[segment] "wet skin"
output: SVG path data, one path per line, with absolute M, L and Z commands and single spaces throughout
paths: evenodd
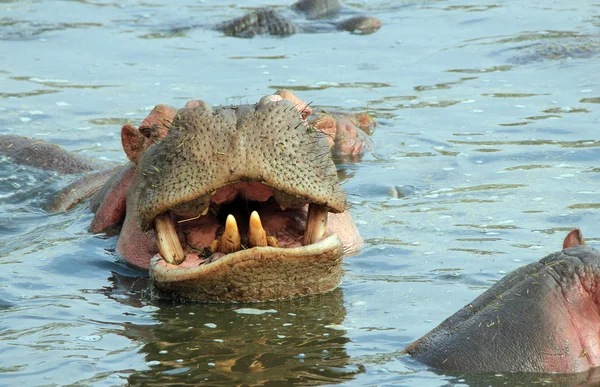
M 551 254 L 537 262 L 520 268 L 509 274 L 472 302 L 443 322 L 429 333 L 406 348 L 404 352 L 437 369 L 452 371 L 484 372 L 578 373 L 588 371 L 600 364 L 600 252 L 586 245 L 580 230 L 576 229 L 568 234 L 564 241 L 562 251 Z
M 214 28 L 222 32 L 226 35 L 245 38 L 251 38 L 257 35 L 270 35 L 282 37 L 288 36 L 298 33 L 319 33 L 335 31 L 346 31 L 351 33 L 364 35 L 373 33 L 381 28 L 381 21 L 373 16 L 356 15 L 339 20 L 335 18 L 343 11 L 342 4 L 337 0 L 300 0 L 293 4 L 287 11 L 282 13 L 272 8 L 259 8 L 244 15 L 215 25 Z M 196 25 L 172 29 L 171 33 L 178 32 L 196 27 Z
M 93 193 L 90 205 L 96 215 L 90 227 L 93 232 L 100 232 L 110 226 L 124 222 L 118 243 L 118 251 L 131 265 L 150 269 L 157 290 L 161 295 L 180 300 L 219 301 L 262 301 L 324 292 L 338 285 L 341 275 L 341 256 L 360 247 L 362 241 L 345 209 L 345 197 L 337 182 L 330 154 L 359 155 L 371 146 L 366 133 L 375 124 L 367 115 L 315 112 L 290 92 L 282 91 L 276 95 L 264 97 L 257 105 L 214 108 L 201 101 L 191 101 L 181 110 L 159 104 L 137 129 L 127 124 L 121 129 L 123 147 L 131 162 L 127 166 L 109 167 L 73 156 L 47 143 L 15 136 L 0 137 L 0 154 L 21 162 L 67 173 L 88 173 L 63 190 L 52 203 L 53 210 L 64 210 Z M 600 363 L 600 300 L 599 296 L 600 252 L 587 246 L 580 231 L 574 230 L 564 239 L 563 250 L 513 272 L 429 333 L 406 348 L 404 352 L 437 369 L 464 372 L 500 372 L 567 373 L 594 372 Z M 160 251 L 154 229 L 158 218 L 173 226 L 183 252 L 182 256 L 171 245 Z M 235 233 L 226 232 L 229 213 L 236 219 Z M 260 228 L 251 226 L 254 210 L 260 216 Z M 318 223 L 309 234 L 309 243 L 304 243 L 308 223 Z M 315 212 L 319 222 L 310 222 L 307 207 Z M 254 237 L 262 230 L 266 231 L 264 241 Z M 329 225 L 319 231 L 318 225 L 325 222 Z M 298 146 L 303 141 L 311 147 Z
M 337 287 L 342 277 L 341 257 L 361 247 L 362 241 L 346 209 L 346 196 L 339 183 L 331 153 L 359 156 L 371 146 L 367 133 L 376 123 L 366 114 L 341 114 L 313 117 L 311 108 L 289 91 L 283 91 L 264 97 L 255 105 L 213 107 L 202 101 L 191 101 L 181 110 L 165 105 L 158 105 L 137 129 L 127 123 L 121 130 L 122 144 L 130 163 L 124 166 L 105 168 L 73 156 L 62 173 L 89 172 L 59 192 L 48 206 L 51 211 L 66 210 L 92 194 L 89 207 L 96 214 L 89 229 L 96 234 L 113 225 L 122 225 L 116 249 L 128 263 L 142 269 L 149 269 L 157 293 L 168 298 L 209 302 L 248 302 L 272 300 L 325 292 Z M 10 155 L 18 145 L 20 152 L 30 152 L 33 159 L 42 160 L 70 154 L 47 143 L 15 136 L 0 137 L 0 155 Z M 39 161 L 39 167 L 53 169 L 50 164 Z

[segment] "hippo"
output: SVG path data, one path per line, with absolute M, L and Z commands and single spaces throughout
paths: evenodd
M 126 123 L 121 130 L 122 146 L 130 162 L 125 165 L 104 164 L 69 153 L 49 143 L 10 135 L 0 136 L 0 153 L 16 162 L 65 173 L 82 173 L 80 177 L 56 194 L 46 207 L 48 211 L 66 211 L 88 197 L 91 211 L 95 214 L 90 226 L 90 232 L 99 233 L 122 224 L 116 250 L 129 265 L 149 271 L 155 296 L 183 301 L 216 302 L 258 302 L 326 292 L 338 287 L 342 277 L 342 256 L 359 250 L 363 242 L 347 210 L 346 195 L 338 180 L 333 154 L 358 155 L 371 147 L 367 133 L 376 122 L 366 114 L 322 113 L 314 119 L 311 107 L 289 91 L 282 90 L 251 105 L 213 107 L 204 101 L 189 101 L 183 109 L 158 104 L 138 128 Z
M 509 44 L 520 43 L 518 45 L 493 51 L 494 56 L 499 55 L 510 54 L 511 56 L 507 59 L 509 63 L 517 65 L 528 65 L 533 63 L 551 61 L 563 61 L 571 59 L 589 59 L 597 57 L 600 53 L 600 37 L 596 34 L 589 34 L 558 31 L 552 31 L 542 35 L 536 32 L 527 32 L 511 37 L 504 37 L 495 41 L 495 43 L 509 43 Z
M 540 260 L 513 271 L 477 298 L 418 340 L 406 347 L 403 352 L 438 370 L 482 373 L 495 372 L 560 373 L 571 374 L 589 371 L 600 365 L 600 300 L 599 295 L 600 251 L 587 246 L 580 230 L 575 228 L 565 238 L 562 251 L 553 253 Z
M 373 33 L 381 28 L 381 20 L 371 16 L 356 15 L 340 20 L 333 19 L 345 10 L 339 0 L 299 0 L 283 13 L 271 8 L 260 8 L 239 17 L 212 25 L 210 27 L 223 33 L 228 36 L 247 38 L 251 38 L 258 35 L 269 35 L 284 37 L 299 33 L 318 33 L 334 31 L 346 31 L 351 33 L 364 35 Z M 201 27 L 206 27 L 206 24 L 193 24 L 169 29 L 168 33 L 163 35 L 168 36 Z M 298 16 L 303 17 L 305 21 L 293 22 Z M 155 37 L 156 33 L 151 35 Z
M 586 35 L 579 35 L 571 37 L 565 37 L 555 41 L 551 40 L 540 43 L 532 44 L 515 48 L 520 51 L 519 55 L 512 57 L 509 61 L 516 64 L 528 64 L 538 62 L 551 60 L 556 61 L 561 61 L 569 59 L 587 59 L 597 57 L 600 52 L 600 40 L 598 36 Z

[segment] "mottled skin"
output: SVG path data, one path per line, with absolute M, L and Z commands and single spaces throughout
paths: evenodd
M 300 0 L 292 5 L 290 9 L 291 16 L 300 15 L 312 22 L 295 22 L 282 13 L 270 8 L 260 8 L 245 15 L 216 25 L 216 29 L 230 36 L 249 38 L 258 35 L 270 34 L 276 36 L 287 36 L 302 32 L 311 33 L 327 32 L 333 30 L 346 31 L 357 34 L 370 34 L 376 32 L 381 26 L 381 21 L 375 17 L 367 16 L 354 16 L 340 20 L 325 21 L 324 19 L 331 19 L 339 15 L 342 9 L 341 3 L 337 0 Z
M 15 135 L 2 135 L 0 139 L 0 155 L 8 157 L 16 164 L 27 165 L 45 170 L 49 170 L 64 174 L 87 174 L 68 186 L 59 193 L 46 205 L 46 209 L 53 212 L 70 208 L 90 196 L 114 174 L 120 168 L 113 164 L 90 159 L 67 151 L 55 145 L 42 140 L 31 139 Z
M 562 61 L 570 59 L 587 59 L 597 57 L 600 53 L 600 38 L 598 35 L 577 33 L 568 31 L 551 31 L 545 34 L 541 34 L 534 32 L 525 32 L 512 37 L 503 37 L 495 42 L 497 43 L 520 44 L 520 45 L 496 51 L 496 53 L 502 53 L 506 52 L 515 54 L 509 60 L 509 62 L 522 65 L 545 61 Z
M 351 115 L 344 113 L 327 111 L 320 109 L 315 109 L 312 115 L 314 118 L 311 122 L 311 124 L 327 135 L 328 140 L 332 149 L 332 154 L 336 157 L 354 157 L 362 155 L 366 150 L 372 150 L 373 145 L 369 137 L 375 126 L 373 119 L 366 113 L 359 113 Z M 356 130 L 357 127 L 362 130 Z
M 0 146 L 1 154 L 11 158 L 16 164 L 28 165 L 47 170 L 53 170 L 65 174 L 70 174 L 93 171 L 107 167 L 107 164 L 84 157 L 67 151 L 62 149 L 57 146 L 42 140 L 36 140 L 32 141 L 21 136 L 9 135 L 0 136 Z
M 313 110 L 289 91 L 283 90 L 274 95 L 265 97 L 256 105 L 221 107 L 214 109 L 203 101 L 189 101 L 181 111 L 166 105 L 157 105 L 137 129 L 129 124 L 123 126 L 121 133 L 122 144 L 130 163 L 124 166 L 97 170 L 82 176 L 60 192 L 49 205 L 50 210 L 65 210 L 92 194 L 89 207 L 96 214 L 89 228 L 93 232 L 101 232 L 109 226 L 123 224 L 116 248 L 127 262 L 142 269 L 150 269 L 156 288 L 164 296 L 180 300 L 215 301 L 263 301 L 324 292 L 336 287 L 342 276 L 341 264 L 342 254 L 354 251 L 363 244 L 347 211 L 345 194 L 339 185 L 330 150 L 357 156 L 370 147 L 370 141 L 366 135 L 376 124 L 367 114 L 346 115 L 338 112 L 323 124 L 321 118 L 310 118 Z M 203 254 L 212 240 L 219 239 L 223 231 L 221 206 L 237 216 L 244 246 L 247 232 L 247 207 L 252 206 L 259 212 L 265 231 L 277 239 L 278 247 L 255 247 L 224 255 L 216 255 L 208 260 Z M 168 264 L 159 254 L 152 225 L 155 216 L 169 213 L 185 248 L 193 248 L 181 265 Z M 306 206 L 309 202 L 323 206 L 330 210 L 327 232 L 320 241 L 304 247 L 295 240 L 302 235 L 307 220 Z M 47 164 L 41 160 L 69 155 L 56 146 L 16 136 L 0 137 L 0 154 L 14 158 L 12 149 L 23 144 L 37 150 L 36 157 L 43 168 Z M 70 172 L 82 172 L 101 167 L 72 155 Z M 245 198 L 241 205 L 234 205 L 237 195 Z
M 520 52 L 520 54 L 510 59 L 510 62 L 518 64 L 528 64 L 536 62 L 551 60 L 556 61 L 560 61 L 570 59 L 586 59 L 595 57 L 600 54 L 600 41 L 599 37 L 582 35 L 576 37 L 564 38 L 557 41 L 548 41 L 529 45 L 517 48 Z
M 587 371 L 600 365 L 600 251 L 587 246 L 580 231 L 576 228 L 565 239 L 562 251 L 551 254 L 537 262 L 520 268 L 509 274 L 472 302 L 443 322 L 429 333 L 406 348 L 404 352 L 437 369 L 452 371 L 485 372 L 577 373 Z

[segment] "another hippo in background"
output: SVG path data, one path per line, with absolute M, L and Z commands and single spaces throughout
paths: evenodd
M 338 286 L 342 276 L 341 262 L 343 253 L 351 253 L 362 246 L 362 241 L 346 208 L 346 195 L 338 181 L 331 150 L 347 154 L 360 154 L 371 145 L 366 133 L 375 123 L 367 114 L 349 115 L 337 114 L 329 119 L 307 119 L 312 113 L 310 106 L 288 91 L 264 97 L 255 105 L 226 106 L 214 108 L 202 101 L 191 101 L 181 110 L 165 105 L 158 105 L 137 129 L 127 123 L 121 130 L 122 143 L 130 164 L 103 169 L 96 163 L 68 153 L 50 144 L 17 136 L 0 136 L 0 153 L 22 162 L 16 155 L 27 152 L 38 166 L 63 172 L 90 172 L 61 191 L 50 205 L 51 210 L 65 210 L 91 195 L 90 208 L 96 214 L 89 228 L 93 232 L 101 232 L 110 226 L 124 223 L 116 246 L 118 251 L 128 263 L 143 269 L 149 269 L 156 289 L 163 296 L 175 299 L 211 302 L 248 302 L 273 300 L 328 291 Z M 43 161 L 51 158 L 68 160 L 63 163 L 73 168 L 60 169 Z
M 289 36 L 298 33 L 320 33 L 336 31 L 345 31 L 355 34 L 372 34 L 381 28 L 381 21 L 373 16 L 355 15 L 342 19 L 337 19 L 340 14 L 352 14 L 354 10 L 344 8 L 339 0 L 299 0 L 284 12 L 280 12 L 273 8 L 259 8 L 242 16 L 207 27 L 222 31 L 225 35 L 246 38 L 251 38 L 258 35 L 269 35 L 281 37 Z M 172 27 L 158 36 L 167 37 L 197 28 L 207 28 L 206 24 L 195 24 Z M 156 37 L 156 32 L 150 35 Z M 297 21 L 299 17 L 305 19 Z
M 587 246 L 580 230 L 576 229 L 568 234 L 564 241 L 562 251 L 551 254 L 537 262 L 520 268 L 509 274 L 473 301 L 423 337 L 407 347 L 403 352 L 439 370 L 473 372 L 577 373 L 587 371 L 600 365 L 600 251 Z

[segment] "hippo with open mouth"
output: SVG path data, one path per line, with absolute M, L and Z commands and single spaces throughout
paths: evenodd
M 99 169 L 97 163 L 68 153 L 50 144 L 15 136 L 0 136 L 0 152 L 18 161 L 65 172 L 94 171 L 83 176 L 58 193 L 49 206 L 51 211 L 65 210 L 91 195 L 90 206 L 95 215 L 89 229 L 96 234 L 114 225 L 123 223 L 116 249 L 128 263 L 142 269 L 149 269 L 154 286 L 160 296 L 178 300 L 209 302 L 257 302 L 325 292 L 338 286 L 342 277 L 342 256 L 356 251 L 363 243 L 346 208 L 346 195 L 338 180 L 332 154 L 359 154 L 369 147 L 370 140 L 364 131 L 375 124 L 368 115 L 335 113 L 311 119 L 312 109 L 288 90 L 264 97 L 256 104 L 214 108 L 202 101 L 191 101 L 181 110 L 159 104 L 137 129 L 128 124 L 122 127 L 122 144 L 131 163 L 124 166 Z

